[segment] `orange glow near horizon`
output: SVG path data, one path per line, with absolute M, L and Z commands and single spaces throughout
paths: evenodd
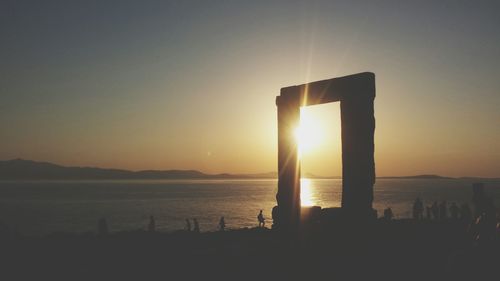
M 89 11 L 101 20 L 82 16 L 80 5 L 44 5 L 44 17 L 40 19 L 40 7 L 9 0 L 7 12 L 2 15 L 2 30 L 10 34 L 22 34 L 0 44 L 2 59 L 0 97 L 0 160 L 21 158 L 67 166 L 82 166 L 134 170 L 198 170 L 208 174 L 230 173 L 241 174 L 277 172 L 277 111 L 276 100 L 281 88 L 369 71 L 376 74 L 375 120 L 375 160 L 377 176 L 404 176 L 431 174 L 453 177 L 500 177 L 500 131 L 498 127 L 500 99 L 498 15 L 498 4 L 483 4 L 473 8 L 466 2 L 454 5 L 452 12 L 447 5 L 409 1 L 399 5 L 361 5 L 343 1 L 323 1 L 293 5 L 270 4 L 264 1 L 225 5 L 213 5 L 205 1 L 194 9 L 189 1 L 154 6 L 142 3 L 123 5 L 119 13 L 113 13 L 114 7 L 88 6 Z M 302 175 L 342 176 L 340 102 L 301 107 L 302 126 L 297 130 Z M 460 32 L 450 32 L 450 27 L 463 26 Z M 177 17 L 165 16 L 165 13 L 179 13 Z M 32 20 L 21 20 L 21 14 Z M 61 44 L 61 38 L 72 38 Z

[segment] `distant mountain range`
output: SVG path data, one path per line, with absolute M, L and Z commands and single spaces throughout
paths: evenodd
M 129 179 L 235 179 L 266 178 L 276 178 L 277 173 L 247 174 L 208 174 L 195 170 L 152 170 L 134 171 L 119 169 L 108 169 L 93 167 L 68 167 L 46 162 L 38 162 L 29 160 L 15 159 L 14 160 L 0 161 L 0 180 L 96 180 Z
M 225 173 L 219 174 L 208 174 L 195 170 L 150 170 L 134 171 L 119 169 L 108 169 L 93 167 L 68 167 L 46 162 L 38 162 L 29 160 L 17 159 L 12 160 L 0 161 L 0 180 L 91 180 L 146 179 L 260 179 L 270 179 L 277 178 L 277 173 L 273 172 L 254 174 L 229 174 Z M 436 175 L 415 175 L 417 176 L 394 177 L 378 177 L 388 179 L 394 178 L 413 179 L 452 179 L 448 177 L 443 177 Z M 309 173 L 305 175 L 309 178 L 326 179 L 339 178 L 341 177 L 328 177 L 318 176 Z M 481 179 L 479 178 L 466 178 L 469 179 Z

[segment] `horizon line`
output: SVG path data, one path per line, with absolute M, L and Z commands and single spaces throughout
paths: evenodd
M 0 162 L 5 162 L 22 161 L 43 164 L 49 164 L 59 166 L 65 168 L 88 168 L 106 170 L 118 170 L 136 173 L 149 171 L 152 172 L 184 171 L 193 171 L 201 173 L 207 176 L 217 176 L 221 175 L 238 176 L 252 176 L 270 174 L 277 174 L 278 171 L 257 172 L 253 173 L 244 172 L 240 173 L 230 173 L 226 172 L 214 173 L 207 173 L 203 171 L 195 169 L 178 169 L 174 168 L 170 169 L 146 169 L 134 170 L 119 168 L 109 168 L 94 166 L 68 166 L 46 161 L 31 160 L 20 158 L 13 158 L 15 159 L 0 160 Z M 469 178 L 486 179 L 500 179 L 500 176 L 487 177 L 477 176 L 451 176 L 429 173 L 422 173 L 424 174 L 402 175 L 380 175 L 375 178 L 412 178 L 419 177 L 423 178 L 427 177 L 431 177 L 449 179 L 465 179 Z M 301 179 L 313 178 L 318 179 L 342 179 L 342 176 L 336 176 L 330 175 L 326 176 L 322 175 L 318 175 L 310 172 L 308 172 L 301 175 Z M 268 178 L 277 178 L 277 175 L 274 177 L 265 177 Z M 309 176 L 304 175 L 309 173 Z

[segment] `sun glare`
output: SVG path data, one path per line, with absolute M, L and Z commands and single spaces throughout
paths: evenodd
M 295 137 L 298 144 L 299 155 L 301 155 L 316 148 L 321 142 L 323 138 L 321 127 L 317 121 L 316 123 L 313 117 L 306 111 L 301 108 L 300 123 L 298 127 L 295 131 Z
M 306 206 L 304 207 L 313 206 L 314 204 L 313 194 L 311 181 L 310 179 L 302 178 L 301 181 L 301 206 Z

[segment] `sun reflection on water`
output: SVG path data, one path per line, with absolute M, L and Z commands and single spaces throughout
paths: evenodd
M 301 194 L 300 192 L 301 200 L 301 206 L 314 206 L 316 203 L 313 189 L 311 180 L 306 178 L 301 178 Z

